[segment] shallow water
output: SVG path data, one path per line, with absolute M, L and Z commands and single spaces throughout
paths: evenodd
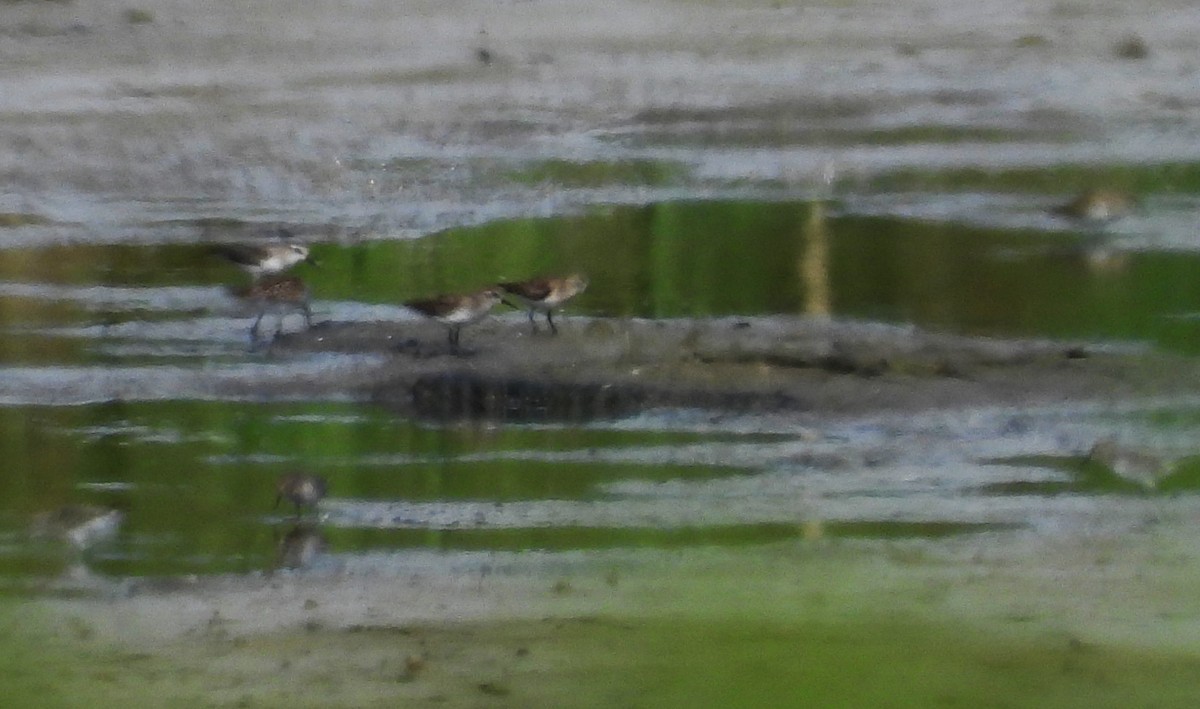
M 1187 205 L 1168 206 L 1098 229 L 1069 224 L 1047 214 L 1045 200 L 910 196 L 902 203 L 848 198 L 831 202 L 695 201 L 594 209 L 582 216 L 508 221 L 439 233 L 417 240 L 386 240 L 347 245 L 315 242 L 312 249 L 321 266 L 301 270 L 314 292 L 317 319 L 337 322 L 414 319 L 398 302 L 546 273 L 584 272 L 592 279 L 589 290 L 573 302 L 567 312 L 610 317 L 693 317 L 790 313 L 892 321 L 959 333 L 1137 341 L 1189 353 L 1197 352 L 1200 290 L 1193 286 L 1197 249 L 1162 245 L 1186 242 L 1178 215 L 1192 211 Z M 230 292 L 245 278 L 210 253 L 208 244 L 82 245 L 0 249 L 0 326 L 6 331 L 0 365 L 193 364 L 239 359 L 239 350 L 248 350 L 247 324 L 254 311 Z M 300 327 L 294 315 L 285 327 Z
M 1197 354 L 1196 211 L 1200 206 L 1194 8 L 1182 2 L 1106 3 L 625 3 L 619 12 L 567 2 L 325 6 L 235 2 L 218 11 L 195 3 L 153 0 L 136 23 L 124 4 L 1 2 L 0 53 L 0 413 L 0 588 L 129 592 L 142 576 L 273 573 L 387 579 L 414 571 L 510 569 L 537 579 L 592 563 L 699 556 L 713 548 L 771 569 L 710 591 L 707 575 L 681 574 L 713 599 L 678 596 L 636 642 L 581 622 L 576 642 L 546 649 L 568 667 L 547 683 L 543 666 L 512 675 L 512 704 L 543 683 L 560 692 L 541 704 L 779 705 L 802 695 L 830 705 L 1194 703 L 1194 660 L 1158 655 L 1159 629 L 1190 612 L 1191 583 L 1158 585 L 1179 565 L 1170 541 L 1195 518 L 1197 412 L 1194 402 L 965 411 L 762 431 L 763 421 L 676 410 L 586 426 L 428 425 L 328 394 L 329 401 L 253 401 L 246 386 L 369 367 L 375 355 L 278 355 L 249 345 L 250 311 L 226 290 L 244 277 L 204 253 L 212 242 L 271 239 L 282 226 L 313 246 L 322 267 L 297 270 L 313 286 L 318 322 L 411 321 L 399 301 L 544 272 L 586 271 L 593 283 L 564 316 L 667 318 L 794 313 L 880 320 L 964 333 L 1106 340 Z M 186 686 L 187 704 L 242 703 L 295 701 L 359 706 L 349 688 L 372 684 L 395 705 L 397 634 L 387 636 L 380 655 L 340 673 L 307 632 L 207 647 L 193 635 L 164 653 L 182 666 L 92 648 L 63 656 L 15 638 L 16 681 L 38 700 L 62 693 L 65 707 L 103 695 L 124 706 L 132 687 Z M 931 578 L 908 569 L 864 609 L 823 605 L 874 577 L 877 559 L 967 544 L 982 556 L 1026 542 L 1015 563 L 1079 592 L 1116 592 L 1069 621 L 1002 586 L 993 594 L 929 611 L 973 622 L 999 614 L 1038 638 L 1032 643 L 891 617 L 898 594 Z M 28 533 L 34 515 L 77 502 L 115 508 L 125 516 L 115 534 L 81 551 Z M 1112 436 L 1183 463 L 1154 490 L 1096 471 L 1083 457 L 1098 437 Z M 1143 198 L 1143 210 L 1101 229 L 1058 221 L 1046 209 L 1090 185 L 1125 187 Z M 298 466 L 329 477 L 332 492 L 319 513 L 301 522 L 271 507 L 275 475 Z M 998 569 L 952 555 L 920 598 L 993 583 Z M 1082 541 L 1084 572 L 1044 568 L 1044 549 L 1064 537 Z M 797 582 L 830 569 L 806 564 L 832 547 L 868 566 L 868 572 Z M 1154 655 L 1086 643 L 1086 638 L 1159 612 L 1128 635 Z M 477 655 L 460 654 L 468 707 L 481 702 Z M 1105 575 L 1111 549 L 1130 540 L 1153 548 Z M 1151 53 L 1138 61 L 1116 55 L 1113 44 L 1130 32 L 1145 38 Z M 247 651 L 231 675 L 202 675 L 238 647 Z M 276 641 L 265 684 L 246 673 Z M 800 608 L 807 619 L 781 630 L 777 618 Z M 797 592 L 741 603 L 777 584 Z M 1172 625 L 1190 650 L 1196 629 Z M 651 572 L 647 589 L 674 581 Z
M 72 558 L 44 543 L 26 544 L 26 521 L 37 512 L 82 500 L 123 511 L 120 534 L 85 552 L 91 570 L 114 577 L 185 573 L 261 572 L 283 567 L 402 567 L 405 552 L 552 551 L 758 544 L 785 539 L 935 537 L 1025 526 L 1046 501 L 1109 493 L 1143 496 L 1136 484 L 1091 477 L 1077 459 L 1045 460 L 1037 434 L 1009 435 L 1002 415 L 979 431 L 933 430 L 930 451 L 882 450 L 901 433 L 868 427 L 835 433 L 815 444 L 789 434 L 753 435 L 700 429 L 683 413 L 596 426 L 431 426 L 348 403 L 272 404 L 212 400 L 202 377 L 300 376 L 308 368 L 340 366 L 326 356 L 275 359 L 248 340 L 249 311 L 230 291 L 246 278 L 211 254 L 210 243 L 86 244 L 0 249 L 0 363 L 5 369 L 4 447 L 13 472 L 5 478 L 5 568 L 11 578 L 48 573 Z M 1140 342 L 1192 354 L 1199 348 L 1200 290 L 1191 284 L 1200 253 L 1155 247 L 1146 236 L 1175 228 L 1177 205 L 1096 229 L 1065 223 L 1047 214 L 1045 200 L 948 195 L 893 202 L 876 199 L 692 201 L 594 208 L 579 216 L 505 221 L 407 240 L 312 244 L 319 266 L 300 269 L 314 292 L 318 321 L 412 320 L 401 300 L 544 273 L 585 272 L 592 283 L 567 311 L 594 317 L 695 317 L 787 313 L 884 320 L 961 333 Z M 296 467 L 327 475 L 334 491 L 318 520 L 299 521 L 269 507 L 274 476 Z M 1072 427 L 1053 414 L 1048 421 L 1081 452 L 1106 430 L 1103 419 Z M 954 447 L 965 434 L 977 456 L 992 447 L 1005 464 L 976 460 Z M 960 499 L 978 494 L 993 500 L 987 512 Z M 73 407 L 42 407 L 47 389 Z M 1189 475 L 1172 482 L 1176 491 L 1194 488 Z M 102 403 L 115 390 L 134 401 Z M 246 224 L 229 222 L 230 235 L 245 234 Z M 524 327 L 523 315 L 509 313 L 512 328 Z
M 584 426 L 464 424 L 427 426 L 359 403 L 117 402 L 68 407 L 10 406 L 0 411 L 0 453 L 8 463 L 0 492 L 0 577 L 8 587 L 26 587 L 83 565 L 112 584 L 134 576 L 289 571 L 399 573 L 437 561 L 486 567 L 511 553 L 546 552 L 548 562 L 561 552 L 631 553 L 641 549 L 732 547 L 781 541 L 941 539 L 956 535 L 1040 529 L 1049 518 L 1060 531 L 1089 521 L 1098 510 L 1112 508 L 1108 526 L 1132 525 L 1156 495 L 1173 495 L 1199 488 L 1196 458 L 1184 464 L 1157 492 L 1097 474 L 1080 457 L 1038 457 L 1048 427 L 1085 445 L 1113 427 L 1109 415 L 1047 411 L 1015 432 L 1008 412 L 980 412 L 965 426 L 933 418 L 829 428 L 818 441 L 809 434 L 720 431 L 669 414 L 631 426 L 622 422 Z M 40 511 L 81 503 L 120 511 L 124 518 L 115 534 L 81 550 L 30 535 L 29 520 Z M 274 478 L 296 468 L 326 476 L 332 491 L 318 512 L 296 515 L 289 507 L 273 508 Z M 1179 414 L 1171 425 L 1121 431 L 1170 451 L 1196 434 L 1194 420 Z M 922 441 L 920 450 L 891 444 L 896 439 Z

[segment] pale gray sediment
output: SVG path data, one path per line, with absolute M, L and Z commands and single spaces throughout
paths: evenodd
M 1102 166 L 1196 160 L 1196 8 L 1185 2 L 786 3 L 479 1 L 331 4 L 140 2 L 0 2 L 0 111 L 0 214 L 17 226 L 0 228 L 0 245 L 209 243 L 290 224 L 304 243 L 336 244 L 402 238 L 503 218 L 559 214 L 592 205 L 735 196 L 781 199 L 838 197 L 849 211 L 989 223 L 1028 223 L 1067 194 L 969 194 L 922 200 L 904 184 L 885 194 L 859 194 L 855 188 L 891 171 Z M 436 419 L 494 414 L 509 421 L 653 417 L 659 407 L 701 408 L 710 426 L 812 434 L 817 443 L 757 453 L 776 503 L 755 519 L 796 525 L 796 540 L 754 548 L 551 553 L 326 554 L 314 538 L 308 554 L 329 564 L 304 572 L 73 584 L 105 593 L 30 601 L 51 612 L 29 637 L 96 639 L 79 666 L 55 674 L 52 685 L 129 704 L 109 642 L 124 648 L 117 662 L 156 700 L 193 687 L 190 704 L 280 702 L 302 690 L 323 707 L 405 692 L 444 706 L 474 706 L 507 688 L 488 674 L 516 651 L 486 625 L 519 620 L 539 643 L 533 657 L 556 655 L 551 619 L 760 618 L 779 625 L 803 617 L 834 624 L 875 611 L 996 630 L 989 640 L 1024 634 L 1082 649 L 1070 662 L 1111 644 L 1194 656 L 1197 634 L 1197 504 L 1190 495 L 984 497 L 953 485 L 1003 478 L 1001 466 L 968 470 L 964 460 L 1032 451 L 1081 458 L 1105 430 L 1068 426 L 1080 411 L 1118 412 L 1194 397 L 1199 372 L 1187 358 L 1087 342 L 1032 342 L 943 335 L 906 327 L 789 316 L 657 321 L 570 317 L 558 337 L 532 336 L 519 312 L 465 328 L 462 358 L 447 355 L 444 327 L 412 318 L 367 322 L 327 321 L 240 359 L 246 327 L 227 318 L 151 323 L 187 351 L 239 353 L 238 362 L 152 366 L 14 366 L 4 371 L 0 401 L 17 405 L 170 398 L 362 401 Z M 871 511 L 887 521 L 952 508 L 961 519 L 1023 523 L 937 542 L 827 539 L 820 518 L 852 517 L 858 498 L 836 496 L 875 464 L 892 487 L 870 479 Z M 518 182 L 513 169 L 552 161 L 663 164 L 675 177 L 660 184 Z M 418 525 L 475 519 L 497 528 L 519 513 L 566 524 L 621 514 L 619 501 L 585 512 L 550 504 L 531 510 L 419 509 Z M 463 631 L 430 665 L 459 670 L 471 681 L 449 684 L 398 676 L 398 653 L 420 653 L 413 625 Z M 680 487 L 679 525 L 718 516 L 739 491 Z M 137 297 L 119 288 L 72 289 L 12 282 L 3 291 L 79 302 Z M 888 450 L 844 450 L 828 429 L 861 421 L 877 426 Z M 512 681 L 514 706 L 536 685 L 578 687 L 580 672 Z M 1165 219 L 1191 240 L 1193 198 L 1179 193 Z M 171 301 L 221 308 L 218 288 L 190 288 Z M 893 495 L 899 486 L 926 486 L 945 508 Z M 1147 56 L 1130 60 L 1114 50 L 1131 33 L 1143 38 Z M 328 508 L 337 523 L 371 511 L 336 498 Z M 150 655 L 178 660 L 167 672 L 135 674 Z M 796 493 L 795 480 L 825 484 L 828 500 Z M 595 694 L 585 705 L 628 706 L 629 698 Z M 338 649 L 343 636 L 374 653 L 359 658 Z M 593 676 L 617 680 L 608 649 Z M 252 643 L 277 641 L 289 649 L 280 659 Z M 360 679 L 368 666 L 387 678 L 382 689 Z M 1165 223 L 1142 220 L 1131 231 L 1136 240 Z M 1087 677 L 1120 677 L 1116 662 Z M 614 491 L 634 498 L 646 488 L 630 484 Z M 307 656 L 318 670 L 297 676 Z
M 514 316 L 493 319 L 464 330 L 464 355 L 452 356 L 434 328 L 409 323 L 347 324 L 328 323 L 316 331 L 287 335 L 274 348 L 284 358 L 315 352 L 372 353 L 382 362 L 366 386 L 355 384 L 350 395 L 384 403 L 400 411 L 432 418 L 492 418 L 500 420 L 580 420 L 621 417 L 660 407 L 692 408 L 749 413 L 792 413 L 799 421 L 985 405 L 1040 405 L 1070 401 L 1115 401 L 1181 392 L 1197 379 L 1197 368 L 1185 358 L 1103 343 L 979 338 L 933 333 L 914 327 L 814 318 L 776 317 L 669 320 L 566 318 L 560 336 L 528 333 Z

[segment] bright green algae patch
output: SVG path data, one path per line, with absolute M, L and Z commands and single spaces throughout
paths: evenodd
M 899 620 L 863 619 L 841 622 L 813 622 L 784 627 L 735 623 L 662 628 L 647 640 L 646 655 L 659 658 L 644 680 L 649 687 L 639 706 L 713 706 L 736 707 L 805 706 L 841 707 L 1022 706 L 1057 707 L 1131 706 L 1146 702 L 1162 706 L 1185 706 L 1196 690 L 1197 659 L 1091 647 L 1065 640 L 1005 639 L 963 626 L 910 623 Z
M 240 638 L 202 637 L 147 653 L 105 645 L 90 636 L 85 622 L 75 619 L 49 637 L 39 637 L 34 623 L 10 623 L 15 609 L 9 601 L 0 635 L 0 670 L 6 678 L 6 703 L 21 707 L 134 706 L 383 706 L 401 700 L 408 706 L 478 706 L 492 700 L 503 706 L 625 707 L 771 707 L 794 706 L 850 707 L 1011 706 L 1066 707 L 1193 706 L 1200 660 L 1195 656 L 1100 646 L 1062 637 L 1017 637 L 952 623 L 915 622 L 878 613 L 840 619 L 742 622 L 722 619 L 630 619 L 602 616 L 524 621 L 286 632 Z
M 1191 707 L 1200 688 L 1200 658 L 1191 623 L 1197 604 L 1180 596 L 1196 583 L 1188 561 L 1144 566 L 1143 551 L 1165 560 L 1173 543 L 1142 538 L 1105 551 L 1089 549 L 1104 542 L 1081 540 L 1082 548 L 1042 543 L 1006 557 L 984 551 L 985 560 L 965 561 L 974 546 L 931 542 L 840 542 L 813 547 L 784 544 L 677 556 L 667 553 L 644 557 L 649 563 L 513 568 L 423 582 L 424 573 L 306 580 L 285 575 L 244 586 L 188 584 L 116 599 L 0 601 L 0 665 L 13 706 L 219 706 L 298 707 L 419 706 L 622 707 L 1027 707 Z

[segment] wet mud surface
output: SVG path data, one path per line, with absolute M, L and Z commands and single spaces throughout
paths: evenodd
M 0 605 L 0 641 L 23 649 L 0 660 L 15 697 L 50 705 L 327 706 L 630 706 L 779 706 L 802 695 L 819 704 L 1111 706 L 1192 706 L 1198 653 L 1197 371 L 1190 299 L 1147 327 L 1169 345 L 957 331 L 940 298 L 978 296 L 996 311 L 1089 299 L 1089 318 L 1188 293 L 1198 197 L 1196 9 L 1183 2 L 792 3 L 464 1 L 321 5 L 76 2 L 0 2 L 0 296 L 6 324 L 0 394 L 18 505 L 0 511 L 0 550 L 40 573 L 14 576 L 19 596 Z M 844 306 L 858 291 L 826 287 L 834 269 L 870 293 L 892 271 L 831 265 L 823 226 L 790 239 L 787 269 L 803 270 L 804 296 L 741 315 L 685 307 L 702 289 L 656 292 L 653 269 L 612 272 L 595 305 L 560 318 L 560 335 L 532 334 L 522 313 L 503 310 L 462 332 L 463 354 L 450 353 L 445 328 L 399 308 L 402 300 L 524 276 L 567 260 L 551 237 L 480 242 L 468 252 L 407 252 L 403 270 L 371 245 L 445 238 L 446 230 L 628 205 L 711 200 L 804 201 L 857 224 L 866 250 L 874 229 L 892 228 L 897 262 L 922 264 L 955 247 L 954 224 L 1009 231 L 988 255 L 1002 265 L 1036 252 L 1062 271 L 938 271 L 894 286 L 908 297 L 881 321 Z M 335 264 L 317 296 L 317 325 L 248 347 L 249 312 L 229 299 L 230 276 L 192 258 L 217 243 L 272 241 L 284 230 Z M 110 546 L 24 557 L 25 489 L 66 470 L 49 499 L 116 501 L 129 518 Z M 258 498 L 281 466 L 320 464 L 341 484 L 310 520 L 267 514 Z M 1096 183 L 1145 193 L 1144 210 L 1114 225 L 1082 226 L 1048 216 L 1053 205 Z M 658 318 L 614 306 L 622 286 L 685 304 Z M 687 243 L 659 255 L 658 271 L 687 282 Z M 528 274 L 491 258 L 494 243 L 523 253 Z M 169 550 L 171 574 L 141 570 L 160 546 Z M 600 237 L 588 253 L 599 265 L 617 260 Z M 528 487 L 485 487 L 499 468 Z M 619 252 L 649 259 L 668 238 Z M 1027 285 L 1050 293 L 1010 307 Z M 183 534 L 170 523 L 183 517 L 205 521 Z M 680 220 L 672 210 L 621 220 Z M 944 327 L 902 324 L 916 311 Z M 912 235 L 949 226 L 944 242 Z M 1091 455 L 1111 435 L 1117 454 Z
M 793 414 L 799 424 L 857 415 L 916 413 L 944 407 L 1042 405 L 1072 401 L 1099 402 L 1169 394 L 1194 385 L 1197 369 L 1185 358 L 1100 343 L 1007 340 L 935 334 L 912 327 L 801 318 L 721 318 L 698 320 L 570 319 L 559 336 L 528 331 L 523 318 L 508 317 L 465 329 L 463 352 L 451 353 L 440 326 L 326 323 L 314 331 L 285 335 L 270 346 L 271 355 L 284 358 L 313 352 L 376 353 L 384 361 L 365 377 L 370 382 L 347 391 L 403 413 L 435 419 L 481 418 L 502 421 L 578 421 L 619 418 L 658 408 L 690 408 L 732 413 Z

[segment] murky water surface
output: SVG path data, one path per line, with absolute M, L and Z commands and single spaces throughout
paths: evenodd
M 1021 527 L 1039 506 L 1081 495 L 1145 493 L 1129 482 L 1098 479 L 1077 459 L 1039 459 L 1037 436 L 1010 434 L 1002 415 L 965 435 L 977 442 L 972 456 L 955 447 L 965 432 L 933 427 L 938 444 L 921 454 L 886 447 L 898 431 L 871 428 L 831 432 L 815 443 L 787 431 L 759 435 L 714 432 L 682 413 L 590 427 L 428 426 L 356 404 L 265 404 L 194 401 L 188 373 L 221 369 L 245 377 L 264 367 L 304 367 L 304 362 L 274 362 L 248 340 L 251 311 L 230 292 L 245 277 L 209 252 L 222 235 L 245 238 L 247 224 L 203 224 L 203 243 L 85 244 L 0 249 L 0 364 L 8 381 L 0 438 L 10 472 L 3 479 L 1 575 L 22 580 L 69 567 L 78 552 L 29 535 L 29 519 L 64 505 L 86 503 L 121 512 L 119 529 L 83 552 L 90 570 L 112 577 L 345 566 L 357 557 L 402 565 L 405 552 L 564 550 L 755 544 L 783 539 L 931 537 Z M 1070 224 L 1048 214 L 1042 200 L 972 195 L 825 201 L 695 201 L 594 209 L 581 216 L 502 222 L 425 237 L 341 245 L 310 238 L 319 267 L 303 267 L 319 321 L 409 320 L 402 300 L 543 273 L 582 271 L 592 284 L 568 311 L 594 317 L 703 317 L 711 315 L 814 314 L 903 322 L 954 332 L 1130 341 L 1196 353 L 1200 290 L 1194 283 L 1200 255 L 1176 234 L 1178 204 L 1098 228 Z M 271 506 L 275 476 L 296 467 L 328 476 L 333 491 L 320 516 L 299 520 Z M 145 403 L 100 403 L 103 380 L 120 374 L 152 380 Z M 23 381 L 72 381 L 74 407 L 50 407 L 20 393 Z M 1074 425 L 1080 452 L 1105 430 L 1103 420 Z M 1195 487 L 1188 473 L 1162 489 Z M 994 500 L 986 506 L 963 504 L 962 495 Z
M 222 4 L 0 1 L 0 590 L 135 593 L 142 577 L 269 573 L 375 579 L 467 571 L 473 580 L 514 569 L 537 584 L 575 566 L 718 554 L 770 569 L 710 591 L 706 573 L 657 620 L 630 604 L 640 640 L 584 611 L 573 644 L 492 644 L 526 668 L 492 683 L 487 631 L 430 655 L 433 673 L 461 664 L 469 706 L 494 701 L 533 705 L 526 687 L 554 684 L 545 657 L 562 661 L 560 706 L 598 696 L 595 706 L 782 706 L 802 695 L 815 705 L 1194 705 L 1192 583 L 1160 583 L 1180 566 L 1171 544 L 1190 523 L 1200 476 L 1200 409 L 1193 400 L 964 411 L 819 423 L 809 430 L 712 412 L 660 411 L 584 425 L 417 422 L 357 401 L 255 401 L 250 384 L 369 370 L 382 354 L 279 354 L 249 342 L 254 310 L 231 292 L 247 278 L 208 252 L 218 242 L 271 240 L 285 229 L 310 246 L 321 266 L 296 269 L 312 288 L 317 322 L 416 322 L 401 301 L 545 273 L 586 272 L 592 284 L 561 318 L 691 318 L 796 314 L 904 323 L 955 333 L 1096 340 L 1200 355 L 1196 9 L 1184 2 L 624 3 L 620 12 L 580 3 Z M 364 632 L 312 649 L 328 632 L 276 630 L 227 643 L 216 610 L 172 649 L 179 668 L 145 664 L 152 654 L 93 649 L 61 656 L 0 631 L 20 652 L 0 653 L 16 700 L 125 705 L 141 686 L 156 703 L 194 681 L 196 693 L 175 704 L 368 704 L 343 691 L 379 680 L 382 698 L 437 685 L 392 671 L 420 638 L 389 628 L 376 656 L 354 656 Z M 970 546 L 984 560 L 885 565 L 881 601 L 865 609 L 822 605 L 866 578 L 836 575 L 756 610 L 751 597 L 831 568 L 805 564 L 832 547 L 865 562 L 874 584 L 877 560 Z M 922 608 L 948 626 L 890 617 L 917 584 L 920 598 L 991 585 L 1005 575 L 987 556 L 1009 548 L 1039 581 Z M 1051 215 L 1050 208 L 1096 185 L 1134 192 L 1141 208 L 1117 222 L 1090 226 Z M 1086 456 L 1106 436 L 1175 463 L 1152 486 L 1121 476 Z M 297 468 L 327 477 L 331 492 L 315 514 L 273 507 L 277 475 Z M 1076 620 L 1019 593 L 1039 587 L 1080 597 Z M 1041 553 L 1065 537 L 1086 551 L 1064 577 Z M 1092 640 L 1129 622 L 1131 649 Z M 1111 567 L 1106 545 L 1152 544 Z M 1187 656 L 1172 656 L 1163 627 L 1186 639 Z M 84 641 L 90 622 L 71 618 L 66 633 Z M 423 700 L 454 706 L 453 696 L 431 688 Z M 673 590 L 657 567 L 647 588 Z M 774 578 L 780 548 L 791 575 Z M 498 315 L 516 331 L 523 314 Z
M 0 490 L 6 505 L 0 516 L 0 577 L 20 587 L 75 570 L 82 561 L 90 572 L 112 579 L 161 574 L 349 569 L 398 572 L 436 556 L 497 552 L 629 551 L 644 548 L 753 545 L 783 540 L 936 538 L 1038 527 L 1049 517 L 1069 528 L 1083 498 L 1128 511 L 1129 500 L 1196 489 L 1200 460 L 1187 460 L 1154 492 L 1089 468 L 1083 458 L 1027 455 L 1045 443 L 1038 432 L 1015 433 L 1008 413 L 981 414 L 967 425 L 932 420 L 830 428 L 819 442 L 793 433 L 719 432 L 674 415 L 637 422 L 568 426 L 423 425 L 359 404 L 263 404 L 175 401 L 54 407 L 23 406 L 0 409 L 0 449 L 8 469 Z M 37 534 L 29 524 L 40 512 L 80 504 L 119 511 L 120 525 L 82 546 Z M 296 516 L 289 506 L 273 507 L 275 477 L 295 468 L 322 474 L 332 489 L 319 513 Z M 1045 412 L 1061 435 L 1074 435 L 1082 446 L 1112 424 L 1103 414 L 1085 418 Z M 1144 421 L 1142 430 L 1165 447 L 1182 446 L 1196 427 L 1175 416 L 1170 427 Z M 902 449 L 889 442 L 897 437 L 923 440 L 921 450 Z
M 1193 204 L 1169 203 L 1102 228 L 1079 226 L 1047 214 L 1048 201 L 968 195 L 847 198 L 828 202 L 683 202 L 597 209 L 578 217 L 510 221 L 436 234 L 417 240 L 383 240 L 345 246 L 308 237 L 320 266 L 302 271 L 314 292 L 319 319 L 341 321 L 413 318 L 397 302 L 546 273 L 584 272 L 593 283 L 569 311 L 593 316 L 692 317 L 778 313 L 815 314 L 912 323 L 936 329 L 968 333 L 1142 341 L 1190 353 L 1196 350 L 1200 295 L 1192 277 L 1199 259 L 1185 215 L 1193 214 Z M 212 243 L 245 235 L 244 225 L 215 231 L 205 223 L 203 243 L 143 245 L 85 245 L 0 249 L 0 322 L 6 330 L 0 364 L 80 364 L 149 361 L 197 364 L 234 353 L 244 344 L 250 308 L 230 292 L 244 277 L 210 253 Z

